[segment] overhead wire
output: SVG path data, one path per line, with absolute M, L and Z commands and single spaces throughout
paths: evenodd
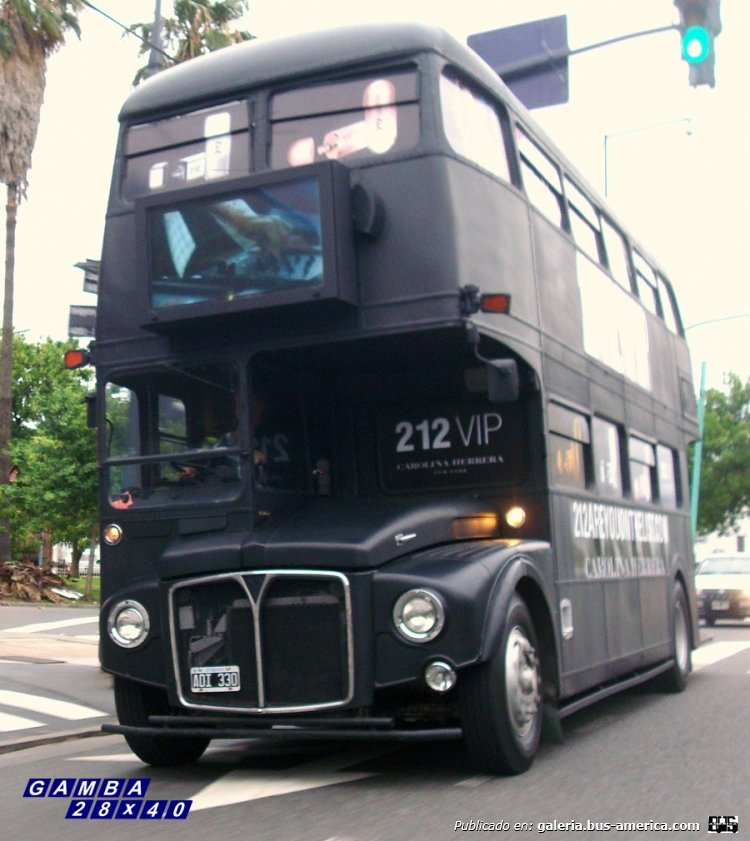
M 132 29 L 119 21 L 106 12 L 96 6 L 88 0 L 80 0 L 87 7 L 98 13 L 121 28 L 127 34 L 132 35 L 144 43 L 151 49 L 157 52 L 172 62 L 176 64 L 176 59 L 165 51 Z

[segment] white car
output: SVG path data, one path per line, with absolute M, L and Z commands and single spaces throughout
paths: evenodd
M 737 555 L 733 556 L 717 555 L 705 559 L 698 567 L 696 573 L 696 586 L 699 617 L 705 620 L 706 625 L 712 626 L 717 619 L 744 619 L 750 615 L 750 555 Z

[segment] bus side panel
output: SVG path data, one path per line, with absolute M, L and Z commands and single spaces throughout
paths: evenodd
M 446 158 L 446 170 L 450 199 L 454 206 L 460 209 L 454 220 L 457 264 L 461 273 L 457 281 L 461 287 L 467 284 L 476 285 L 481 293 L 508 293 L 512 294 L 511 313 L 514 337 L 538 347 L 537 331 L 539 324 L 536 283 L 527 206 L 523 198 L 510 185 L 489 177 L 485 173 L 451 158 Z
M 683 573 L 688 550 L 684 515 L 668 515 L 656 510 L 634 508 L 625 501 L 603 500 L 555 495 L 552 500 L 560 600 L 570 600 L 570 619 L 562 646 L 563 694 L 567 696 L 579 693 L 604 680 L 609 680 L 641 666 L 652 664 L 671 656 L 671 617 L 674 580 Z

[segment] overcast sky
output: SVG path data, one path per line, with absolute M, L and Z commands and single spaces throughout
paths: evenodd
M 747 152 L 750 115 L 748 108 L 750 5 L 746 0 L 721 0 L 724 30 L 716 42 L 716 88 L 691 89 L 686 64 L 680 60 L 678 33 L 668 32 L 601 48 L 570 59 L 570 102 L 533 112 L 536 118 L 601 195 L 604 190 L 604 139 L 607 135 L 609 201 L 616 214 L 664 267 L 677 292 L 686 325 L 750 312 L 750 286 L 744 245 L 750 243 L 750 170 Z M 49 61 L 45 103 L 29 181 L 28 201 L 20 209 L 17 239 L 15 326 L 32 338 L 65 338 L 69 303 L 94 303 L 82 290 L 82 273 L 73 265 L 84 258 L 99 258 L 119 109 L 128 94 L 134 72 L 144 61 L 137 57 L 138 43 L 93 10 L 83 12 L 81 42 L 70 36 L 68 44 Z M 409 19 L 440 25 L 464 42 L 469 34 L 566 13 L 570 47 L 576 48 L 632 32 L 669 25 L 679 18 L 671 0 L 521 0 L 442 2 L 438 0 L 383 0 L 367 6 L 338 0 L 315 4 L 289 0 L 255 0 L 241 26 L 261 38 L 343 24 Z M 750 318 L 697 327 L 688 331 L 695 365 L 706 360 L 710 385 L 720 386 L 726 369 L 750 377 L 747 338 Z M 95 5 L 126 24 L 153 19 L 155 0 L 96 0 Z M 170 13 L 172 0 L 163 0 L 163 12 Z

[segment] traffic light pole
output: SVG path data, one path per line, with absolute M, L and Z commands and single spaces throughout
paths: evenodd
M 542 56 L 537 56 L 500 67 L 494 69 L 502 79 L 509 77 L 520 76 L 549 64 L 554 64 L 568 59 L 569 57 L 624 41 L 678 29 L 676 24 L 627 34 L 574 49 L 565 49 L 549 50 Z

